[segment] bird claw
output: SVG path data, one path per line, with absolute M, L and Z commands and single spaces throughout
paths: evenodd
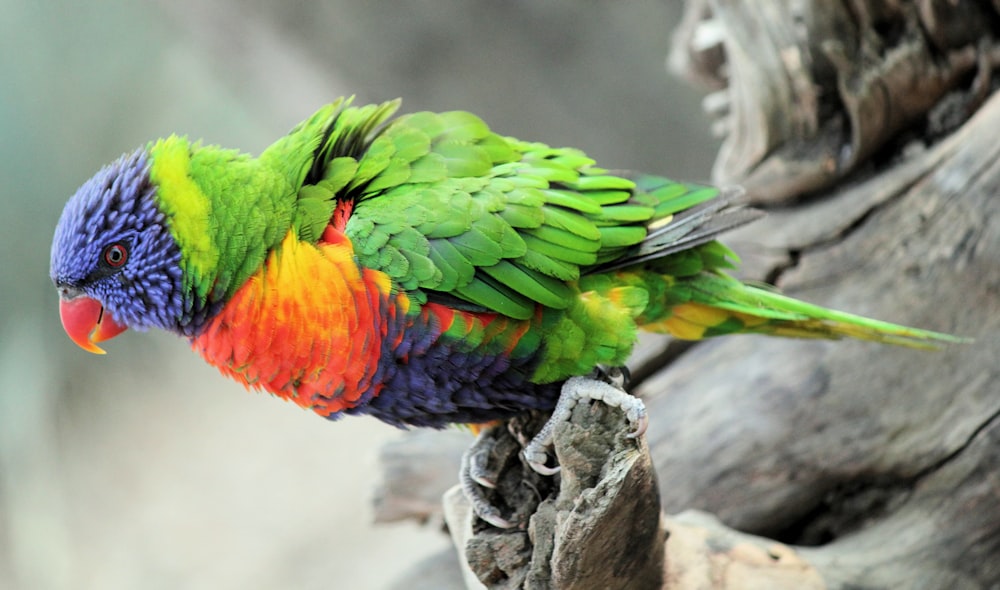
M 487 468 L 487 461 L 489 454 L 489 448 L 479 448 L 474 445 L 470 450 L 468 458 L 468 468 L 467 472 L 468 476 L 472 481 L 481 486 L 490 489 L 496 488 L 496 474 Z
M 546 449 L 552 445 L 556 426 L 569 420 L 573 409 L 580 400 L 586 399 L 600 401 L 607 405 L 619 408 L 624 411 L 629 422 L 634 425 L 634 430 L 625 436 L 629 438 L 638 438 L 644 434 L 648 425 L 648 419 L 643 402 L 616 386 L 618 378 L 605 369 L 598 369 L 598 375 L 608 377 L 609 382 L 588 377 L 574 377 L 567 380 L 563 386 L 556 406 L 550 418 L 538 433 L 524 448 L 522 455 L 532 469 L 543 475 L 551 475 L 559 471 L 559 467 L 550 467 L 546 465 L 547 454 Z M 622 385 L 628 378 L 623 373 L 620 377 Z
M 635 430 L 625 435 L 628 438 L 638 438 L 646 433 L 646 429 L 649 428 L 649 416 L 646 415 L 646 409 L 644 405 L 642 410 L 634 414 L 630 411 L 626 411 L 625 415 L 632 424 L 635 424 Z
M 549 476 L 559 473 L 560 469 L 558 465 L 550 467 L 546 464 L 548 460 L 548 455 L 544 450 L 540 451 L 530 450 L 526 447 L 522 452 L 523 457 L 529 466 L 538 474 Z
M 463 453 L 459 475 L 459 480 L 462 491 L 470 503 L 475 514 L 483 520 L 498 528 L 506 529 L 513 528 L 517 524 L 504 518 L 498 508 L 491 504 L 482 488 L 491 489 L 496 487 L 497 474 L 487 468 L 487 461 L 495 441 L 492 431 L 495 426 L 483 430 L 469 448 Z
M 643 402 L 617 386 L 627 381 L 627 376 L 617 375 L 605 370 L 599 370 L 596 377 L 574 377 L 566 381 L 562 387 L 559 400 L 550 418 L 530 441 L 524 441 L 520 431 L 510 430 L 523 447 L 520 455 L 532 470 L 544 476 L 551 476 L 560 472 L 560 465 L 548 466 L 549 456 L 547 449 L 552 445 L 556 427 L 561 423 L 569 420 L 577 403 L 582 400 L 595 400 L 622 410 L 630 424 L 635 428 L 625 436 L 632 439 L 642 436 L 647 429 L 648 419 Z M 496 488 L 499 474 L 487 464 L 497 440 L 495 429 L 497 425 L 482 431 L 476 440 L 463 455 L 459 476 L 461 488 L 477 516 L 497 528 L 508 529 L 519 525 L 504 517 L 498 508 L 487 499 L 485 490 Z

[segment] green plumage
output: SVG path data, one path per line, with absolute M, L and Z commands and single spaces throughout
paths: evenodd
M 392 118 L 399 101 L 353 108 L 346 99 L 327 105 L 254 160 L 245 160 L 246 171 L 229 165 L 216 186 L 201 186 L 207 195 L 221 194 L 224 186 L 240 182 L 258 196 L 220 209 L 232 218 L 225 226 L 245 225 L 246 233 L 216 232 L 242 242 L 221 245 L 222 259 L 244 261 L 231 268 L 225 264 L 215 287 L 230 289 L 255 270 L 290 225 L 301 241 L 318 242 L 332 220 L 350 241 L 359 265 L 386 274 L 411 302 L 413 313 L 430 300 L 472 313 L 494 313 L 533 323 L 523 342 L 510 343 L 522 354 L 543 354 L 533 381 L 551 381 L 588 371 L 595 363 L 621 364 L 630 352 L 638 326 L 690 339 L 739 332 L 832 338 L 849 336 L 899 344 L 921 345 L 927 341 L 956 339 L 827 310 L 745 284 L 724 274 L 737 258 L 714 236 L 759 216 L 714 188 L 675 182 L 661 177 L 608 172 L 577 149 L 557 148 L 496 135 L 478 118 L 466 112 L 416 113 Z M 195 149 L 190 167 L 216 165 L 209 158 L 242 158 L 218 149 L 205 155 Z M 262 201 L 280 193 L 294 196 L 290 202 Z M 347 204 L 349 212 L 337 221 L 335 210 Z M 287 191 L 274 190 L 274 183 L 286 183 Z
M 635 182 L 596 167 L 580 150 L 555 148 L 497 136 L 478 118 L 466 112 L 422 113 L 401 116 L 386 125 L 358 158 L 353 178 L 346 184 L 324 179 L 318 183 L 356 204 L 345 230 L 362 265 L 386 272 L 420 304 L 432 293 L 447 293 L 474 306 L 520 319 L 531 318 L 538 304 L 551 309 L 566 309 L 575 295 L 573 283 L 586 269 L 620 257 L 626 250 L 639 244 L 648 235 L 645 225 L 657 215 L 658 199 L 636 200 Z M 363 128 L 368 133 L 393 111 L 396 102 L 364 109 L 370 121 Z M 360 110 L 348 108 L 339 115 L 330 107 L 331 116 L 361 119 Z M 710 199 L 714 194 L 705 191 L 699 198 Z M 342 149 L 331 149 L 329 153 L 343 154 Z M 356 165 L 340 164 L 345 171 Z M 320 219 L 327 212 L 317 208 Z
M 497 136 L 478 118 L 466 112 L 395 114 L 399 101 L 356 107 L 342 99 L 324 107 L 255 158 L 173 136 L 156 142 L 97 174 L 70 200 L 53 244 L 52 277 L 64 292 L 64 324 L 75 341 L 92 351 L 92 325 L 108 315 L 130 327 L 161 327 L 189 337 L 208 361 L 232 376 L 332 416 L 342 411 L 370 412 L 394 424 L 439 425 L 456 421 L 481 422 L 529 409 L 552 409 L 555 388 L 546 384 L 590 372 L 595 365 L 620 365 L 629 357 L 639 328 L 691 339 L 742 332 L 801 337 L 853 337 L 914 347 L 961 339 L 828 310 L 743 283 L 725 274 L 737 259 L 715 236 L 760 216 L 737 202 L 740 193 L 600 168 L 581 151 Z
M 831 312 L 744 284 L 723 274 L 736 257 L 712 238 L 720 232 L 755 218 L 756 214 L 720 196 L 716 188 L 678 183 L 659 177 L 613 173 L 598 167 L 582 151 L 500 137 L 478 118 L 466 112 L 414 113 L 390 120 L 399 101 L 355 108 L 340 100 L 320 112 L 264 154 L 280 158 L 322 145 L 299 195 L 296 224 L 303 239 L 315 239 L 339 200 L 355 204 L 344 228 L 361 265 L 387 273 L 417 305 L 440 296 L 464 302 L 467 309 L 498 312 L 515 319 L 530 320 L 538 308 L 565 311 L 556 332 L 568 321 L 588 333 L 599 330 L 592 313 L 574 309 L 586 276 L 600 275 L 613 285 L 621 283 L 624 270 L 635 288 L 648 293 L 641 305 L 626 306 L 639 323 L 659 330 L 677 305 L 694 303 L 733 312 L 738 315 L 706 328 L 699 337 L 739 330 L 830 337 L 846 334 L 902 344 L 949 337 Z M 768 319 L 750 326 L 739 314 Z M 617 350 L 633 334 L 610 339 Z M 848 331 L 830 325 L 862 326 Z

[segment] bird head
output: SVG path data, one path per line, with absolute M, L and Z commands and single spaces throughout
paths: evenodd
M 129 328 L 142 330 L 151 327 L 176 330 L 183 311 L 181 252 L 156 201 L 157 186 L 150 179 L 148 153 L 140 149 L 105 167 L 80 187 L 66 205 L 56 228 L 51 252 L 50 275 L 59 293 L 60 315 L 64 329 L 73 341 L 86 350 L 100 354 L 104 352 L 96 343 L 112 338 Z

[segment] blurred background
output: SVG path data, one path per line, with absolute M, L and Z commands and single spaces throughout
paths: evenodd
M 283 2 L 192 0 L 165 2 L 0 0 L 0 162 L 5 213 L 0 216 L 0 491 L 0 589 L 386 588 L 420 557 L 441 551 L 449 543 L 436 527 L 372 525 L 371 497 L 377 481 L 376 450 L 400 432 L 371 419 L 346 419 L 334 425 L 266 395 L 248 393 L 200 361 L 185 342 L 169 335 L 128 333 L 108 345 L 103 358 L 82 352 L 62 334 L 48 269 L 50 239 L 64 201 L 100 166 L 153 138 L 176 132 L 256 154 L 326 101 L 356 93 L 358 103 L 404 97 L 403 111 L 463 109 L 478 113 L 502 134 L 584 149 L 606 167 L 632 168 L 693 180 L 706 180 L 717 145 L 709 136 L 697 91 L 666 74 L 664 62 L 681 4 L 646 0 L 628 2 L 467 0 Z

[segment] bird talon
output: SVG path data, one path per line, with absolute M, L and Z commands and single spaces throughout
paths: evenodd
M 543 463 L 533 462 L 529 461 L 528 463 L 533 470 L 541 475 L 547 476 L 551 476 L 556 474 L 560 472 L 561 467 L 557 465 L 550 467 Z
M 546 464 L 548 460 L 548 455 L 543 451 L 532 448 L 530 442 L 528 447 L 523 450 L 522 455 L 527 464 L 537 473 L 548 476 L 554 475 L 560 471 L 560 466 L 556 466 L 550 467 Z
M 481 446 L 477 444 L 469 449 L 468 474 L 471 479 L 479 485 L 489 489 L 494 489 L 496 486 L 496 474 L 489 470 L 487 466 L 487 461 L 489 454 L 489 449 L 485 448 L 478 448 Z
M 632 439 L 636 439 L 645 434 L 649 423 L 648 417 L 644 412 L 634 419 L 630 415 L 629 419 L 631 423 L 632 421 L 636 426 L 635 430 L 627 434 L 626 437 Z
M 478 509 L 476 513 L 479 518 L 487 522 L 496 528 L 505 529 L 515 528 L 516 524 L 500 516 L 499 512 L 494 509 L 493 511 L 480 512 Z
M 533 470 L 542 475 L 553 475 L 559 472 L 559 466 L 551 467 L 546 465 L 548 457 L 544 450 L 552 445 L 556 426 L 563 422 L 568 421 L 576 404 L 582 399 L 597 400 L 608 406 L 619 408 L 625 413 L 627 419 L 635 428 L 624 436 L 634 439 L 644 435 L 648 425 L 648 419 L 644 405 L 641 400 L 606 382 L 590 378 L 575 377 L 566 381 L 562 389 L 559 400 L 550 418 L 530 442 L 524 448 L 522 455 Z M 602 369 L 601 375 L 606 375 Z
M 512 528 L 517 525 L 503 517 L 500 512 L 487 498 L 482 488 L 492 489 L 496 487 L 497 475 L 487 467 L 487 462 L 495 440 L 492 435 L 492 428 L 488 428 L 481 431 L 478 437 L 468 449 L 463 453 L 459 475 L 459 480 L 463 493 L 468 500 L 476 516 L 495 527 L 505 529 Z

